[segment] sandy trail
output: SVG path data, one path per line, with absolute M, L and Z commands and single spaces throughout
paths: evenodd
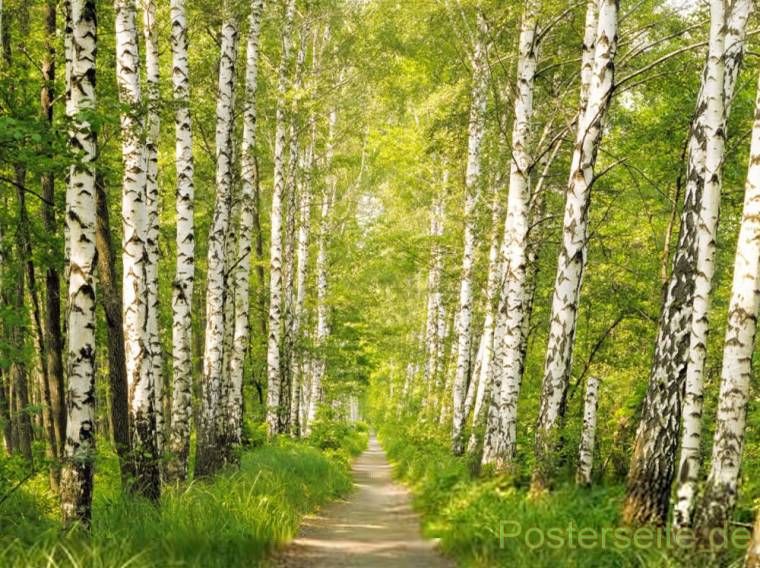
M 420 528 L 420 517 L 412 510 L 409 490 L 391 480 L 391 467 L 382 448 L 375 437 L 371 435 L 368 448 L 355 462 L 352 468 L 355 490 L 346 500 L 331 504 L 315 515 L 306 518 L 296 539 L 273 560 L 273 565 L 283 567 L 319 567 L 384 568 L 411 567 L 448 568 L 456 565 L 436 552 L 433 541 L 423 538 Z

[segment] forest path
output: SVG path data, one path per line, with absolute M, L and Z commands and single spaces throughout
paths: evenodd
M 425 539 L 421 534 L 420 519 L 411 507 L 411 495 L 407 489 L 391 479 L 391 467 L 382 448 L 373 434 L 367 449 L 354 463 L 352 468 L 355 490 L 347 499 L 327 506 L 316 515 L 307 517 L 296 539 L 274 559 L 273 565 L 287 568 L 304 567 L 398 568 L 405 567 L 448 568 L 456 565 L 452 561 L 443 557 L 435 550 L 433 541 Z

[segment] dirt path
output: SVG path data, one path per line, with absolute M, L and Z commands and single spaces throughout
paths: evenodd
M 391 480 L 391 468 L 385 453 L 373 435 L 368 448 L 354 463 L 353 470 L 355 490 L 346 500 L 334 503 L 304 521 L 298 536 L 273 562 L 274 567 L 313 567 L 390 568 L 403 567 L 448 568 L 456 565 L 442 556 L 434 549 L 434 542 L 423 538 L 420 529 L 420 519 L 411 506 L 411 497 L 407 489 Z

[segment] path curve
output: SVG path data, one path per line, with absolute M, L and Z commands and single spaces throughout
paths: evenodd
M 419 517 L 412 508 L 410 492 L 391 478 L 391 467 L 381 446 L 373 435 L 365 452 L 353 464 L 354 491 L 346 499 L 327 506 L 317 514 L 306 518 L 296 539 L 274 559 L 273 565 L 285 568 L 307 567 L 396 568 L 406 567 L 447 568 L 456 566 L 452 561 L 441 556 L 435 549 L 435 542 L 425 539 L 421 534 Z

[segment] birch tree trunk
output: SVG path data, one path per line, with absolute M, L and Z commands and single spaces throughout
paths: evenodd
M 468 155 L 465 179 L 464 238 L 459 298 L 457 335 L 456 344 L 457 354 L 453 388 L 452 417 L 452 452 L 456 455 L 461 455 L 464 451 L 464 433 L 465 419 L 464 406 L 470 366 L 472 303 L 472 274 L 475 250 L 475 209 L 480 190 L 481 149 L 485 126 L 485 116 L 487 105 L 487 58 L 486 47 L 487 29 L 485 19 L 479 10 L 478 15 L 478 34 L 472 60 L 472 84 L 468 136 Z
M 309 245 L 311 226 L 311 214 L 313 183 L 313 167 L 316 138 L 316 119 L 312 112 L 310 119 L 310 141 L 304 155 L 299 194 L 299 222 L 297 244 L 296 295 L 294 310 L 293 333 L 294 346 L 297 350 L 302 334 L 302 326 L 305 314 L 306 285 L 309 256 Z M 305 374 L 305 360 L 299 349 L 293 353 L 294 363 L 294 395 L 291 404 L 291 427 L 295 435 L 301 435 L 300 420 L 300 406 L 303 395 Z
M 760 82 L 758 88 L 742 219 L 735 259 L 731 298 L 728 315 L 728 322 L 724 346 L 720 389 L 710 471 L 695 522 L 701 534 L 710 529 L 728 526 L 737 498 L 752 370 L 751 366 L 760 298 Z
M 716 70 L 723 58 L 725 26 L 724 1 L 715 0 L 710 3 L 711 19 L 708 58 L 705 68 L 688 145 L 687 180 L 678 246 L 661 313 L 647 393 L 639 422 L 631 465 L 629 469 L 627 494 L 623 512 L 624 520 L 630 524 L 666 523 L 680 429 L 683 394 L 689 346 L 699 241 L 698 237 L 700 210 L 705 182 L 707 148 L 716 148 L 707 138 L 714 138 L 721 123 L 724 104 L 723 70 Z
M 448 183 L 448 170 L 444 170 L 442 182 L 443 187 L 434 199 L 431 210 L 430 230 L 431 248 L 431 258 L 428 276 L 428 291 L 425 336 L 425 361 L 423 371 L 423 386 L 426 390 L 424 409 L 425 413 L 432 413 L 433 391 L 438 375 L 440 365 L 438 343 L 440 339 L 438 332 L 438 315 L 442 301 L 441 280 L 443 269 L 443 259 L 441 241 L 444 229 L 444 196 Z
M 478 351 L 478 360 L 475 366 L 473 382 L 477 384 L 472 388 L 472 429 L 468 440 L 466 452 L 474 456 L 482 442 L 485 421 L 493 374 L 494 337 L 496 318 L 496 310 L 499 299 L 499 289 L 502 279 L 501 271 L 502 267 L 500 252 L 500 237 L 499 224 L 501 217 L 501 209 L 500 205 L 501 193 L 498 188 L 498 184 L 494 184 L 493 198 L 491 207 L 492 213 L 491 225 L 492 231 L 488 259 L 488 271 L 486 289 L 486 313 Z
M 185 0 L 172 0 L 170 5 L 172 61 L 172 85 L 175 108 L 176 222 L 176 265 L 172 296 L 173 323 L 172 330 L 173 387 L 169 447 L 169 458 L 166 469 L 167 481 L 184 480 L 187 475 L 192 415 L 192 305 L 195 263 L 194 206 L 194 168 L 192 146 L 192 122 L 189 107 L 189 79 L 187 21 Z
M 537 34 L 539 2 L 531 1 L 526 4 L 519 41 L 519 52 L 517 76 L 517 94 L 515 100 L 515 119 L 513 124 L 509 188 L 502 249 L 503 281 L 497 317 L 499 333 L 494 341 L 495 359 L 493 373 L 498 375 L 499 388 L 492 391 L 492 412 L 499 417 L 497 428 L 489 428 L 491 439 L 484 447 L 483 463 L 493 463 L 497 469 L 505 469 L 511 462 L 515 453 L 517 404 L 522 377 L 524 352 L 522 338 L 526 309 L 526 276 L 529 218 L 531 156 L 529 150 L 531 132 L 530 127 L 533 111 L 533 93 L 538 51 Z
M 216 200 L 208 244 L 206 306 L 206 323 L 201 404 L 197 441 L 196 476 L 207 476 L 218 470 L 222 465 L 225 449 L 218 444 L 221 422 L 225 413 L 223 408 L 226 377 L 225 377 L 223 345 L 225 333 L 226 269 L 226 244 L 231 212 L 232 172 L 232 127 L 234 103 L 235 72 L 238 36 L 237 19 L 229 3 L 224 3 L 225 16 L 221 32 L 221 46 L 216 113 Z
M 256 129 L 257 113 L 256 102 L 260 30 L 264 4 L 263 0 L 252 0 L 246 56 L 245 91 L 243 118 L 242 163 L 242 185 L 240 225 L 236 266 L 234 274 L 235 284 L 235 315 L 233 349 L 230 360 L 230 390 L 227 400 L 227 436 L 230 444 L 239 445 L 241 441 L 242 425 L 242 391 L 245 354 L 249 344 L 250 324 L 249 296 L 252 241 L 255 209 L 254 193 L 257 182 L 257 172 L 255 163 L 256 147 Z
M 584 403 L 583 423 L 580 442 L 578 467 L 576 480 L 579 485 L 590 486 L 593 462 L 597 419 L 599 379 L 595 377 L 589 377 L 587 382 Z
M 674 509 L 673 523 L 677 529 L 690 526 L 700 467 L 704 370 L 705 366 L 707 338 L 709 330 L 708 313 L 714 272 L 721 183 L 721 169 L 724 153 L 727 120 L 743 53 L 747 21 L 751 7 L 751 0 L 737 0 L 732 5 L 728 15 L 724 41 L 723 58 L 712 65 L 715 80 L 719 81 L 723 72 L 723 98 L 715 101 L 709 112 L 713 122 L 709 126 L 715 133 L 706 149 L 705 162 L 704 186 L 697 229 L 697 251 L 692 322 L 688 359 L 686 370 L 680 457 L 677 494 Z
M 298 210 L 300 199 L 299 190 L 302 186 L 301 167 L 302 154 L 299 143 L 300 121 L 298 115 L 298 94 L 290 104 L 289 149 L 288 173 L 286 177 L 285 192 L 287 199 L 285 232 L 284 275 L 284 295 L 285 313 L 282 362 L 280 417 L 280 427 L 282 432 L 293 433 L 291 420 L 293 400 L 298 388 L 295 375 L 295 347 L 296 273 L 296 253 L 298 234 Z M 308 22 L 303 22 L 301 29 L 299 47 L 296 55 L 293 92 L 297 94 L 303 90 L 303 71 L 305 60 L 308 32 Z
M 126 365 L 129 387 L 132 448 L 134 463 L 134 490 L 151 499 L 158 499 L 160 492 L 159 465 L 157 444 L 155 391 L 152 376 L 150 343 L 147 331 L 149 304 L 147 282 L 147 227 L 146 188 L 147 174 L 146 149 L 143 139 L 143 122 L 138 114 L 131 111 L 123 111 L 121 118 L 123 167 L 122 202 L 123 236 L 123 299 Z M 132 109 L 141 105 L 140 70 L 134 0 L 117 0 L 115 7 L 117 81 L 121 104 L 126 108 Z
M 95 59 L 97 44 L 96 9 L 94 0 L 70 0 L 68 15 L 71 33 L 70 41 L 74 47 L 68 88 L 71 92 L 71 109 L 74 120 L 71 127 L 69 144 L 77 158 L 70 170 L 67 213 L 69 227 L 70 253 L 68 305 L 68 382 L 66 442 L 64 448 L 64 460 L 61 478 L 61 507 L 63 523 L 66 527 L 78 522 L 89 525 L 91 511 L 95 449 L 95 293 L 94 275 L 96 257 L 95 240 L 95 162 L 97 151 L 95 134 L 85 115 L 95 109 Z
M 559 257 L 552 304 L 552 312 L 536 434 L 536 463 L 533 476 L 533 489 L 540 490 L 549 483 L 554 473 L 554 457 L 558 435 L 564 410 L 569 378 L 572 368 L 572 356 L 582 276 L 587 257 L 588 239 L 588 217 L 595 162 L 603 131 L 603 125 L 613 88 L 615 52 L 617 45 L 618 0 L 600 0 L 593 72 L 586 109 L 579 117 L 566 201 L 563 228 L 563 240 Z
M 286 0 L 282 37 L 282 50 L 278 73 L 273 189 L 272 198 L 270 252 L 270 296 L 267 358 L 268 378 L 267 407 L 267 419 L 268 433 L 270 437 L 281 432 L 280 416 L 282 389 L 281 352 L 283 333 L 282 311 L 283 307 L 282 248 L 282 204 L 285 184 L 286 113 L 286 96 L 288 89 L 288 74 L 292 45 L 292 31 L 295 8 L 295 0 Z
M 485 392 L 490 376 L 491 363 L 493 358 L 493 341 L 496 305 L 498 301 L 499 287 L 502 277 L 500 271 L 500 238 L 499 223 L 501 216 L 501 209 L 500 205 L 501 193 L 498 183 L 494 183 L 491 207 L 491 240 L 489 248 L 487 280 L 486 285 L 486 312 L 477 352 L 476 360 L 473 370 L 473 376 L 465 404 L 465 419 L 473 412 L 473 425 L 477 422 L 476 417 L 482 409 Z M 473 428 L 470 441 L 475 433 Z
M 146 217 L 147 221 L 146 242 L 147 329 L 150 360 L 150 372 L 155 399 L 154 403 L 156 420 L 156 443 L 158 452 L 161 454 L 164 444 L 163 389 L 163 351 L 160 338 L 159 317 L 158 263 L 159 259 L 159 199 L 158 176 L 158 144 L 160 132 L 159 108 L 160 104 L 158 33 L 156 26 L 156 0 L 141 0 L 143 4 L 143 28 L 145 48 L 146 76 L 146 100 L 147 104 L 145 149 L 146 153 Z
M 322 381 L 326 368 L 326 359 L 323 351 L 329 332 L 329 315 L 327 303 L 328 277 L 327 250 L 330 227 L 330 211 L 336 193 L 337 181 L 335 174 L 331 171 L 333 158 L 335 129 L 337 122 L 337 112 L 333 108 L 328 115 L 328 139 L 325 151 L 325 169 L 328 173 L 322 199 L 321 214 L 317 246 L 318 250 L 316 264 L 317 298 L 317 320 L 315 334 L 315 339 L 317 354 L 313 363 L 313 372 L 309 397 L 309 403 L 304 435 L 309 435 L 319 407 L 322 401 Z

